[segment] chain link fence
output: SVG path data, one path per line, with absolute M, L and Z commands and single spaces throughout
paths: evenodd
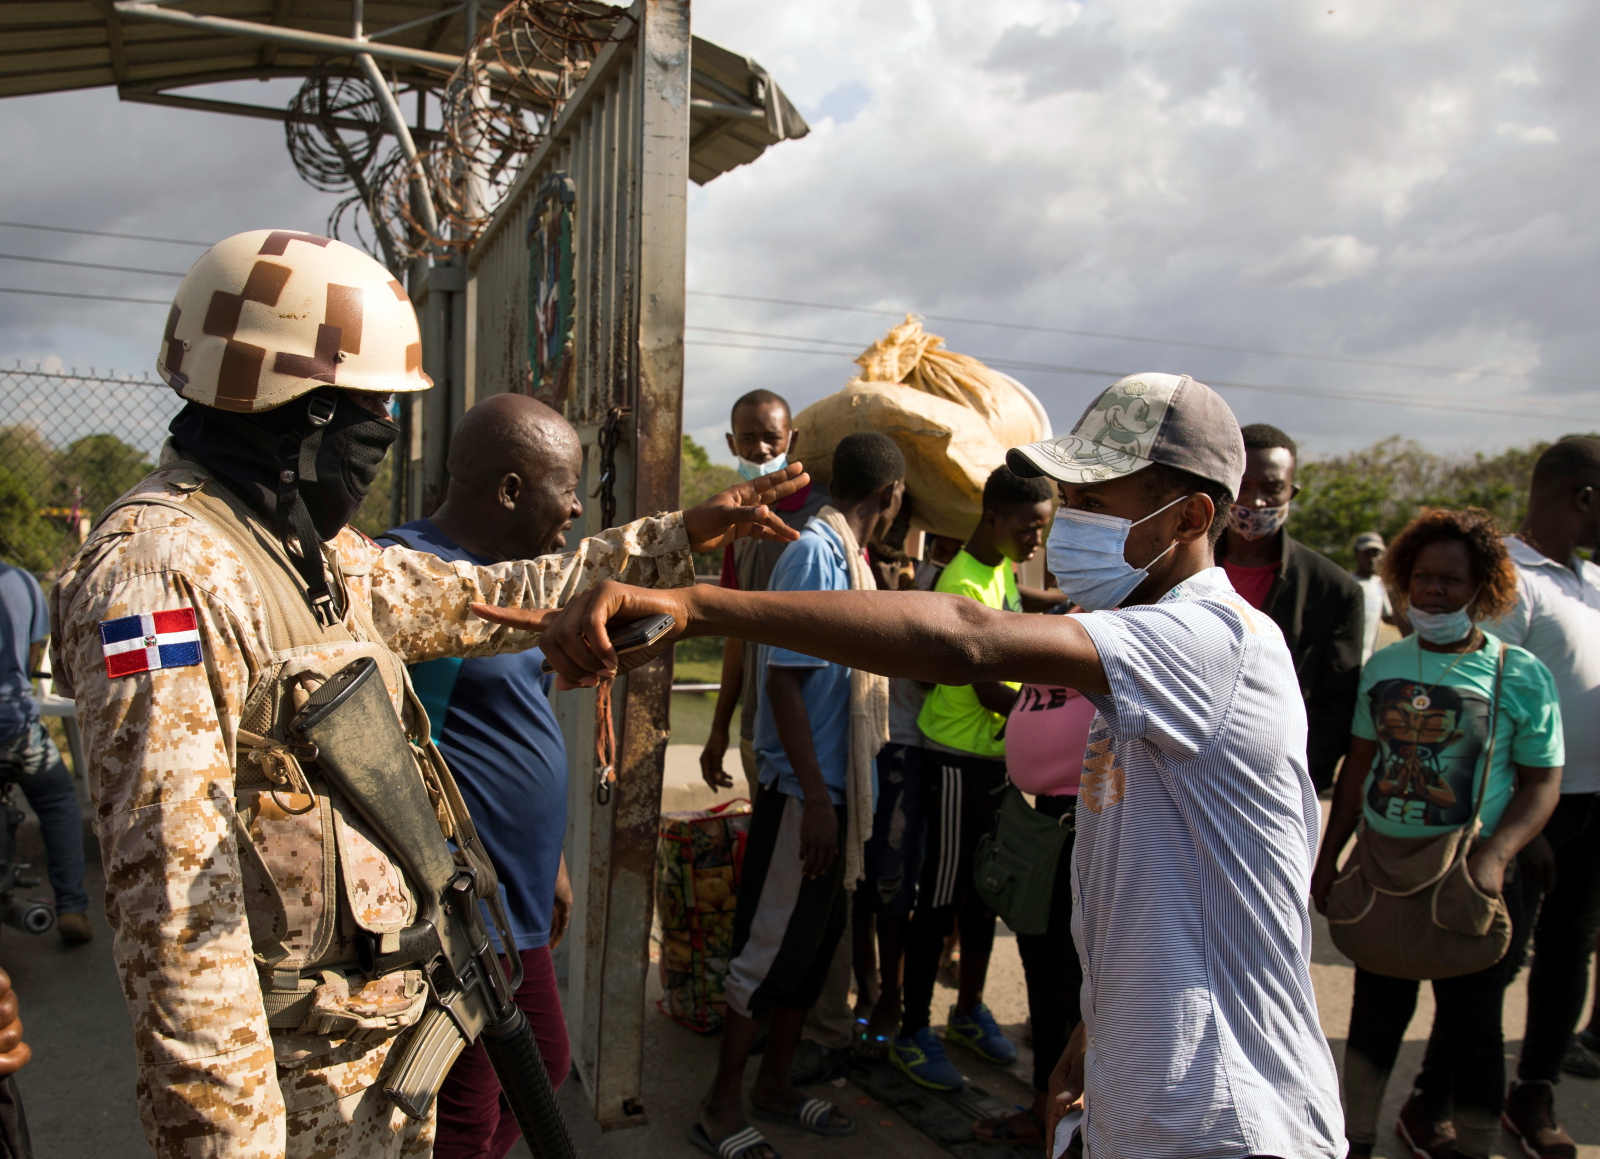
M 170 422 L 184 401 L 159 380 L 58 372 L 20 366 L 0 370 L 0 559 L 49 579 L 69 560 L 99 512 L 153 469 Z

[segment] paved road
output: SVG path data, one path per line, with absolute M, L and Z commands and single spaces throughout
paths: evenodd
M 0 931 L 0 963 L 13 975 L 35 1060 L 19 1077 L 40 1159 L 76 1159 L 81 1156 L 135 1157 L 145 1153 L 135 1097 L 130 1027 L 110 957 L 109 934 L 100 911 L 98 869 L 91 866 L 90 888 L 97 941 L 68 950 L 51 934 L 36 939 L 9 929 Z M 570 1082 L 560 1095 L 583 1155 L 611 1159 L 697 1155 L 684 1136 L 715 1066 L 716 1039 L 704 1039 L 652 1012 L 647 1022 L 644 1102 L 651 1125 L 602 1135 L 585 1116 L 580 1089 Z M 866 1096 L 848 1085 L 823 1092 L 861 1120 L 862 1132 L 847 1140 L 823 1140 L 777 1127 L 770 1133 L 788 1159 L 932 1159 L 945 1153 L 886 1109 L 861 1102 Z M 1334 950 L 1320 921 L 1313 970 L 1324 1027 L 1339 1058 L 1348 1017 L 1352 967 Z M 1569 1079 L 1558 1089 L 1561 1118 L 1579 1141 L 1582 1159 L 1600 1159 L 1600 1083 Z M 1020 1037 L 1026 1009 L 1014 939 L 1003 935 L 997 940 L 988 998 L 1000 1020 Z M 972 1080 L 1013 1103 L 1027 1098 L 1028 1053 L 1008 1072 L 994 1068 L 959 1050 L 954 1057 Z M 1432 1014 L 1431 998 L 1425 986 L 1395 1075 L 1385 1119 L 1390 1122 L 1419 1059 Z M 1519 979 L 1507 996 L 1506 1026 L 1518 1038 L 1525 1011 L 1525 984 Z M 1393 1135 L 1384 1133 L 1376 1154 L 1384 1159 L 1408 1159 Z M 954 993 L 942 990 L 935 1000 L 936 1016 L 943 1013 Z M 1499 1155 L 1517 1156 L 1513 1141 L 1505 1136 Z M 1507 1044 L 1508 1059 L 1514 1059 L 1519 1041 Z

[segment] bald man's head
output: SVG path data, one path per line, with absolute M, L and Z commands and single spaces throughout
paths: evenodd
M 446 501 L 432 520 L 463 547 L 496 559 L 533 557 L 565 546 L 563 533 L 583 512 L 577 497 L 582 467 L 582 448 L 574 428 L 558 413 L 543 403 L 522 395 L 495 394 L 465 412 L 452 437 L 447 459 L 450 486 Z
M 542 473 L 553 460 L 581 447 L 575 430 L 558 412 L 537 400 L 518 394 L 500 394 L 491 396 L 466 411 L 452 436 L 446 468 L 452 480 L 468 488 L 492 487 L 506 471 Z

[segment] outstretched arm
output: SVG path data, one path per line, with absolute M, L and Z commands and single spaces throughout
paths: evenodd
M 803 487 L 809 479 L 798 462 L 785 469 L 730 488 L 681 513 L 646 517 L 585 539 L 564 554 L 480 566 L 443 560 L 429 552 L 396 547 L 368 552 L 370 599 L 374 624 L 386 644 L 409 664 L 446 656 L 475 657 L 531 648 L 533 637 L 494 629 L 466 615 L 467 605 L 479 602 L 521 609 L 557 608 L 590 583 L 607 578 L 661 589 L 694 583 L 691 551 L 715 550 L 745 535 L 784 543 L 799 537 L 768 505 Z M 347 546 L 352 555 L 362 550 L 352 540 Z
M 634 668 L 656 656 L 680 635 L 724 635 L 785 648 L 874 673 L 950 685 L 996 680 L 1059 685 L 1087 692 L 1110 691 L 1095 644 L 1074 617 L 1023 616 L 990 609 L 962 596 L 916 592 L 741 592 L 703 586 L 672 590 L 646 590 L 606 581 L 579 594 L 559 612 L 529 612 L 474 604 L 476 614 L 497 623 L 543 633 L 540 643 L 565 688 L 593 685 L 601 675 Z M 607 621 L 629 622 L 656 613 L 672 614 L 677 627 L 653 647 L 616 656 L 604 628 Z

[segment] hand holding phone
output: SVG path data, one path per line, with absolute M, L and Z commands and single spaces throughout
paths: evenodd
M 651 645 L 675 625 L 674 617 L 664 612 L 629 622 L 613 620 L 606 624 L 606 631 L 615 652 L 619 655 Z M 554 669 L 547 658 L 541 663 L 541 672 L 552 673 Z

